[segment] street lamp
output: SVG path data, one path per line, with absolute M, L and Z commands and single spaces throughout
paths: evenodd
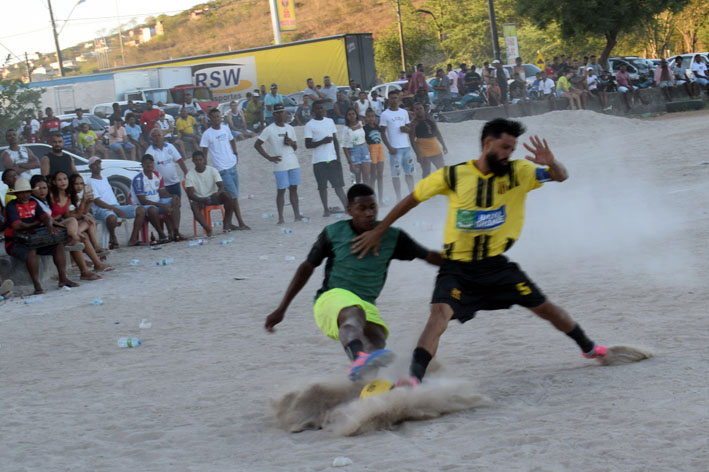
M 63 59 L 61 54 L 61 50 L 59 44 L 58 36 L 64 28 L 75 8 L 80 4 L 85 2 L 87 0 L 78 0 L 74 6 L 65 20 L 59 33 L 57 31 L 51 3 L 51 0 L 47 0 L 49 10 L 53 33 L 60 76 L 63 77 L 65 73 L 63 65 Z

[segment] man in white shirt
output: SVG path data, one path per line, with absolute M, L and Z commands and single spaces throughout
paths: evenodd
M 312 78 L 308 78 L 306 82 L 307 82 L 307 86 L 303 92 L 305 96 L 309 96 L 312 101 L 321 100 L 325 98 L 325 97 L 315 86 L 314 82 Z
M 185 95 L 185 101 L 181 109 L 185 109 L 190 116 L 196 116 L 200 108 L 198 104 L 194 103 L 191 95 L 188 91 Z
M 331 83 L 331 80 L 329 76 L 324 76 L 323 81 L 323 86 L 320 91 L 323 97 L 319 100 L 322 100 L 324 104 L 327 116 L 328 117 L 334 120 L 336 116 L 334 109 L 335 104 L 337 101 L 337 97 L 338 89 L 335 85 Z
M 366 110 L 372 107 L 372 104 L 368 98 L 367 100 L 367 95 L 365 91 L 360 91 L 359 96 L 357 101 L 355 101 L 353 105 L 357 114 L 359 119 L 364 123 L 365 121 Z
M 224 218 L 223 231 L 228 232 L 238 228 L 232 225 L 233 202 L 229 193 L 224 191 L 222 179 L 218 171 L 213 167 L 206 165 L 206 160 L 202 151 L 197 150 L 193 153 L 192 160 L 196 168 L 186 176 L 185 183 L 185 188 L 195 220 L 202 226 L 207 236 L 212 236 L 212 228 L 208 225 L 202 212 L 205 207 L 211 205 L 223 205 L 224 209 Z
M 447 64 L 447 75 L 449 79 L 450 86 L 449 88 L 452 98 L 456 98 L 459 94 L 458 83 L 458 73 L 454 71 L 451 64 Z
M 12 129 L 8 129 L 5 134 L 6 140 L 9 146 L 1 155 L 1 161 L 4 169 L 14 169 L 19 177 L 29 180 L 31 179 L 31 169 L 40 168 L 40 160 L 35 156 L 30 147 L 24 146 L 19 146 L 17 136 L 16 130 Z
M 184 240 L 179 231 L 179 225 L 175 225 L 175 221 L 179 222 L 180 202 L 179 197 L 172 195 L 166 191 L 163 178 L 154 170 L 155 164 L 154 158 L 149 154 L 144 154 L 141 160 L 143 171 L 134 177 L 131 188 L 132 197 L 134 202 L 145 207 L 149 220 L 158 233 L 159 237 L 158 243 L 163 244 L 173 240 L 177 242 Z M 164 220 L 169 232 L 169 240 L 164 234 L 160 218 L 155 216 L 155 208 L 159 215 L 167 215 Z
M 589 92 L 592 96 L 598 97 L 600 105 L 603 110 L 609 110 L 613 107 L 609 107 L 607 101 L 607 95 L 605 91 L 600 86 L 600 82 L 598 78 L 594 72 L 594 68 L 590 65 L 586 67 L 587 74 L 586 79 Z
M 345 210 L 335 207 L 328 207 L 327 185 L 329 181 L 345 209 L 348 204 L 343 190 L 344 184 L 339 152 L 339 146 L 336 135 L 337 131 L 333 120 L 325 116 L 325 101 L 316 101 L 312 107 L 312 119 L 306 124 L 304 129 L 305 145 L 307 149 L 313 149 L 312 163 L 320 197 L 324 209 L 323 216 L 328 217 L 331 212 L 342 212 Z
M 184 176 L 188 174 L 188 170 L 181 155 L 174 145 L 164 141 L 164 137 L 160 128 L 157 126 L 150 132 L 151 144 L 146 151 L 146 153 L 152 155 L 155 161 L 155 170 L 163 177 L 165 184 L 165 188 L 168 193 L 181 197 L 181 180 L 177 172 L 177 166 L 179 166 Z
M 371 97 L 370 101 L 372 110 L 374 111 L 377 118 L 379 118 L 384 109 L 384 100 L 380 97 L 376 91 L 371 91 Z
M 88 180 L 87 184 L 91 185 L 94 197 L 91 212 L 96 220 L 104 222 L 109 233 L 110 248 L 114 249 L 120 247 L 115 232 L 116 227 L 122 224 L 127 224 L 126 219 L 135 219 L 132 232 L 128 244 L 130 246 L 140 246 L 139 233 L 144 223 L 146 215 L 146 208 L 142 206 L 130 205 L 120 205 L 108 180 L 102 177 L 101 159 L 97 156 L 92 156 L 88 162 L 91 176 Z M 156 207 L 152 207 L 152 218 L 157 222 L 159 217 Z
M 691 65 L 691 70 L 697 84 L 707 89 L 707 93 L 709 94 L 709 75 L 707 75 L 707 67 L 702 60 L 702 57 L 698 54 L 694 56 L 694 60 Z
M 222 178 L 224 189 L 231 195 L 233 204 L 233 212 L 237 219 L 238 225 L 235 229 L 246 230 L 251 229 L 244 222 L 241 216 L 238 200 L 238 193 L 239 185 L 238 181 L 236 141 L 228 127 L 222 125 L 221 112 L 216 108 L 209 110 L 210 127 L 205 130 L 202 135 L 200 146 L 207 162 L 211 159 L 212 164 L 217 170 Z
M 275 104 L 273 111 L 274 122 L 265 128 L 254 144 L 255 149 L 266 159 L 273 163 L 273 170 L 276 181 L 277 191 L 276 199 L 278 215 L 278 224 L 284 224 L 284 203 L 285 191 L 289 188 L 289 198 L 294 214 L 295 221 L 303 220 L 299 210 L 299 202 L 297 189 L 301 182 L 301 177 L 298 160 L 295 152 L 297 148 L 296 135 L 293 127 L 285 123 L 286 117 L 285 107 L 281 104 Z M 271 154 L 266 153 L 263 147 L 263 143 L 268 143 Z
M 380 129 L 382 140 L 390 155 L 390 166 L 392 181 L 396 195 L 397 202 L 401 200 L 400 175 L 403 168 L 409 193 L 413 192 L 414 184 L 413 172 L 415 168 L 409 140 L 409 116 L 406 110 L 399 108 L 399 91 L 391 90 L 388 95 L 389 101 L 389 108 L 382 113 L 380 120 Z

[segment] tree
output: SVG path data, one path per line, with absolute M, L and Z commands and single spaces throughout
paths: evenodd
M 411 7 L 402 3 L 403 34 L 404 38 L 406 63 L 410 66 L 419 62 L 424 53 L 432 42 L 434 35 L 425 23 L 421 22 L 419 16 L 414 13 Z M 401 67 L 401 57 L 398 28 L 396 20 L 375 40 L 374 50 L 376 69 L 380 77 L 384 80 L 393 80 L 397 77 Z
M 700 32 L 705 26 L 709 26 L 709 3 L 705 0 L 691 0 L 682 12 L 677 16 L 676 29 L 681 35 L 683 43 L 683 49 L 685 53 L 689 53 L 696 52 Z
M 12 80 L 0 80 L 0 130 L 6 130 L 11 128 L 18 129 L 21 123 L 29 110 L 37 109 L 40 105 L 40 99 L 44 89 L 31 88 L 18 79 Z M 4 133 L 0 138 L 0 142 L 4 143 Z
M 528 17 L 541 28 L 545 28 L 555 20 L 561 28 L 562 37 L 567 38 L 590 35 L 595 36 L 603 36 L 605 40 L 605 46 L 601 55 L 600 61 L 603 65 L 617 43 L 620 34 L 634 31 L 655 15 L 669 9 L 674 12 L 679 12 L 690 0 L 600 0 L 580 2 L 576 0 L 516 0 L 519 12 Z

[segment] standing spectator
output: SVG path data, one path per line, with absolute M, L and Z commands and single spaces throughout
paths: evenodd
M 44 290 L 39 281 L 39 266 L 38 255 L 52 255 L 59 275 L 59 287 L 76 287 L 80 285 L 68 279 L 65 270 L 66 263 L 63 244 L 59 244 L 32 249 L 14 241 L 14 232 L 20 230 L 33 230 L 38 228 L 43 224 L 49 233 L 56 234 L 57 230 L 54 226 L 50 215 L 43 210 L 37 201 L 31 198 L 31 188 L 29 182 L 25 179 L 17 179 L 16 188 L 11 192 L 17 197 L 7 204 L 5 211 L 6 218 L 5 223 L 5 250 L 7 254 L 25 262 L 29 273 L 34 285 L 34 294 L 43 294 Z
M 365 116 L 367 109 L 371 108 L 371 103 L 369 99 L 367 99 L 367 95 L 365 91 L 360 91 L 359 96 L 357 101 L 355 101 L 353 105 L 356 111 L 358 117 L 363 123 L 365 120 Z
M 414 163 L 409 142 L 409 115 L 407 111 L 399 108 L 399 92 L 392 89 L 389 93 L 389 108 L 383 112 L 380 121 L 380 128 L 382 140 L 390 155 L 390 167 L 393 185 L 396 195 L 397 202 L 401 200 L 400 174 L 403 169 L 409 192 L 413 192 L 414 182 L 413 174 L 414 170 Z
M 588 90 L 591 95 L 597 97 L 599 100 L 602 110 L 608 110 L 612 108 L 608 106 L 607 95 L 606 91 L 602 89 L 600 81 L 598 77 L 594 74 L 594 70 L 593 66 L 589 64 L 587 67 L 587 78 L 586 78 Z
M 443 153 L 447 154 L 448 150 L 435 121 L 427 116 L 422 105 L 418 103 L 414 105 L 414 118 L 409 127 L 409 136 L 412 147 L 422 168 L 422 179 L 431 173 L 431 163 L 438 169 L 444 166 Z M 443 149 L 439 146 L 439 142 Z
M 40 129 L 41 126 L 39 121 L 35 119 L 32 111 L 28 110 L 26 113 L 26 118 L 24 122 L 23 123 L 23 128 L 24 130 L 24 125 L 30 125 L 32 134 L 36 134 L 39 133 Z
M 80 107 L 75 110 L 76 117 L 72 121 L 72 127 L 75 132 L 80 132 L 82 124 L 86 124 L 90 126 L 91 122 L 89 118 L 83 116 L 83 111 Z
M 117 249 L 119 245 L 115 230 L 119 225 L 127 224 L 127 219 L 134 219 L 133 229 L 127 246 L 140 246 L 139 237 L 140 231 L 144 224 L 146 216 L 146 208 L 138 205 L 121 205 L 118 201 L 108 180 L 102 177 L 101 159 L 97 156 L 89 158 L 89 168 L 92 174 L 87 183 L 92 187 L 94 197 L 91 212 L 95 220 L 104 222 L 109 233 L 109 249 Z M 153 214 L 154 226 L 158 224 L 158 210 L 153 206 Z
M 377 116 L 371 108 L 366 113 L 366 122 L 364 126 L 365 137 L 371 161 L 371 179 L 372 183 L 376 182 L 377 193 L 380 206 L 383 205 L 383 178 L 384 160 L 383 147 L 381 139 L 381 133 L 379 129 Z
M 671 90 L 674 85 L 675 80 L 672 72 L 669 68 L 666 59 L 662 58 L 654 73 L 654 81 L 656 86 L 659 86 L 667 102 L 672 102 L 672 97 Z
M 425 105 L 429 104 L 428 91 L 428 86 L 425 79 L 423 64 L 417 64 L 416 71 L 411 78 L 408 85 L 408 92 L 414 96 L 414 101 L 425 104 Z M 397 100 L 399 98 L 397 93 Z M 397 108 L 398 106 L 398 100 L 397 102 Z
M 500 99 L 502 104 L 507 103 L 508 81 L 510 79 L 509 72 L 505 69 L 500 61 L 496 59 L 492 63 L 494 67 L 494 76 L 498 85 L 500 89 Z
M 304 90 L 304 97 L 307 96 L 309 97 L 311 101 L 326 99 L 322 92 L 315 87 L 315 84 L 312 78 L 308 78 L 306 82 L 307 86 Z
M 136 147 L 129 141 L 128 136 L 121 117 L 119 116 L 114 118 L 113 124 L 109 128 L 108 134 L 109 138 L 109 147 L 112 152 L 117 152 L 122 159 L 126 160 L 127 158 L 126 151 L 128 151 L 131 161 L 136 161 Z
M 325 116 L 325 102 L 318 101 L 313 104 L 312 110 L 313 114 L 312 119 L 306 124 L 304 129 L 305 147 L 313 150 L 312 159 L 314 175 L 316 179 L 319 194 L 324 211 L 323 216 L 328 217 L 331 212 L 341 212 L 345 210 L 335 207 L 328 207 L 327 183 L 329 182 L 342 204 L 344 209 L 348 204 L 343 190 L 344 182 L 340 160 L 339 147 L 336 134 L 337 130 L 333 120 Z
M 480 88 L 482 84 L 482 79 L 481 75 L 476 72 L 476 67 L 471 63 L 470 69 L 466 71 L 466 72 L 463 78 L 464 88 L 467 94 L 475 94 L 480 92 Z
M 119 103 L 113 103 L 112 106 L 113 113 L 108 117 L 110 126 L 111 125 L 113 125 L 117 119 L 121 119 L 123 122 L 123 114 L 121 111 Z
M 350 78 L 349 83 L 349 88 L 347 91 L 347 97 L 348 101 L 352 103 L 358 100 L 361 89 L 355 85 L 355 80 Z
M 482 82 L 486 84 L 490 83 L 490 79 L 494 79 L 495 75 L 494 70 L 486 60 L 483 64 L 482 68 L 481 73 Z
M 599 64 L 597 62 L 596 56 L 591 54 L 589 63 L 586 68 L 591 67 L 593 70 L 593 74 L 598 77 L 600 77 L 603 71 L 603 67 Z
M 546 58 L 545 63 L 545 67 L 543 70 L 547 77 L 551 77 L 555 75 L 555 72 L 550 60 Z
M 310 104 L 311 96 L 306 94 L 302 97 L 303 99 L 301 104 L 297 107 L 295 115 L 295 120 L 297 125 L 304 126 L 311 118 L 311 109 Z
M 207 162 L 211 158 L 213 166 L 217 169 L 222 179 L 225 190 L 231 195 L 233 203 L 232 208 L 239 226 L 234 228 L 240 230 L 247 230 L 251 229 L 244 223 L 241 214 L 238 200 L 239 190 L 239 182 L 237 168 L 237 155 L 236 142 L 231 133 L 227 128 L 222 126 L 220 113 L 218 109 L 214 108 L 210 110 L 211 127 L 205 130 L 202 135 L 200 146 Z
M 561 66 L 558 56 L 554 56 L 553 59 L 553 64 L 552 62 L 551 67 L 553 70 L 553 74 L 548 74 L 548 77 L 552 77 L 557 75 L 559 73 Z
M 2 174 L 2 181 L 8 188 L 5 194 L 4 200 L 5 206 L 12 200 L 16 198 L 13 192 L 16 183 L 18 178 L 16 171 L 11 168 L 9 169 L 5 169 Z
M 265 127 L 263 111 L 264 104 L 259 100 L 259 96 L 255 93 L 254 94 L 247 92 L 246 96 L 248 101 L 245 112 L 246 127 L 250 130 L 262 129 Z
M 264 101 L 265 110 L 264 111 L 265 124 L 270 125 L 274 121 L 273 117 L 273 113 L 274 105 L 279 104 L 284 104 L 283 96 L 278 93 L 278 87 L 276 83 L 272 83 L 270 89 L 270 93 L 265 96 Z
M 457 74 L 456 84 L 458 89 L 459 96 L 462 97 L 469 92 L 465 84 L 465 77 L 468 72 L 467 69 L 467 65 L 464 63 L 460 63 L 460 70 Z
M 78 173 L 73 158 L 64 152 L 64 141 L 60 133 L 53 133 L 50 139 L 51 151 L 44 156 L 41 160 L 40 173 L 46 177 L 53 176 L 59 171 L 66 173 L 66 175 L 72 175 Z
M 149 220 L 158 233 L 158 244 L 164 244 L 173 240 L 177 242 L 184 240 L 179 232 L 180 204 L 180 198 L 165 191 L 164 179 L 154 169 L 154 158 L 149 154 L 144 154 L 141 160 L 142 172 L 135 176 L 132 181 L 131 192 L 134 201 L 145 208 Z M 155 214 L 155 209 L 159 215 L 166 215 L 164 221 L 168 229 L 169 239 L 163 231 L 161 221 Z
M 178 165 L 186 177 L 188 170 L 181 155 L 178 151 L 175 146 L 168 142 L 165 142 L 161 130 L 156 127 L 150 132 L 151 144 L 145 152 L 154 158 L 154 168 L 162 177 L 164 181 L 166 191 L 170 194 L 178 197 L 182 196 L 181 191 L 180 178 L 177 172 Z M 179 218 L 176 218 L 176 225 L 179 229 Z
M 183 107 L 181 110 L 175 126 L 177 130 L 178 137 L 183 143 L 188 144 L 194 149 L 199 148 L 198 143 L 200 136 L 197 127 L 197 123 L 194 117 L 188 114 L 187 109 Z
M 451 97 L 456 99 L 459 95 L 458 82 L 458 74 L 453 69 L 451 64 L 447 64 L 447 75 L 449 79 Z
M 128 122 L 128 114 L 134 114 L 136 118 L 136 120 L 139 120 L 140 114 L 140 113 L 135 104 L 132 100 L 128 100 L 126 109 L 124 112 L 123 117 L 126 122 Z
M 373 110 L 377 118 L 380 117 L 385 108 L 383 98 L 378 96 L 377 91 L 371 91 L 371 99 L 370 101 L 372 110 Z
M 442 68 L 436 70 L 435 86 L 434 84 L 433 87 L 435 96 L 436 110 L 443 111 L 447 111 L 450 107 L 451 100 L 450 87 L 450 82 L 447 75 L 446 76 Z
M 181 108 L 187 111 L 188 115 L 193 116 L 197 115 L 197 114 L 200 109 L 199 105 L 194 102 L 191 93 L 187 92 L 185 94 L 185 100 Z
M 513 69 L 513 77 L 515 75 L 514 74 L 518 74 L 520 78 L 522 81 L 526 81 L 526 73 L 522 62 L 522 58 L 518 56 L 515 60 L 515 64 L 512 69 Z
M 94 155 L 96 151 L 97 151 L 103 154 L 104 158 L 108 158 L 108 151 L 102 144 L 101 145 L 95 132 L 89 128 L 89 124 L 84 122 L 80 125 L 81 127 L 77 137 L 78 147 L 80 151 L 88 155 L 89 157 Z
M 337 100 L 334 107 L 335 116 L 336 116 L 335 120 L 336 124 L 345 124 L 345 115 L 346 111 L 350 108 L 350 104 L 343 92 L 337 92 Z
M 694 76 L 696 84 L 702 87 L 705 87 L 708 95 L 709 95 L 709 76 L 707 73 L 707 67 L 702 60 L 702 56 L 698 54 L 694 56 L 694 60 L 691 65 L 691 70 Z
M 153 102 L 150 100 L 146 100 L 146 109 L 140 116 L 140 123 L 143 132 L 143 136 L 149 141 L 149 135 L 156 123 L 159 119 L 160 112 L 161 110 L 153 107 Z
M 136 149 L 136 157 L 143 154 L 143 150 L 148 146 L 145 142 L 142 137 L 142 129 L 136 121 L 138 117 L 132 113 L 128 113 L 126 116 L 126 123 L 125 127 L 128 140 Z
M 274 122 L 265 128 L 254 144 L 255 149 L 266 159 L 273 164 L 273 170 L 276 182 L 277 192 L 276 200 L 278 215 L 277 225 L 284 224 L 284 206 L 285 190 L 289 189 L 289 198 L 294 214 L 294 221 L 302 221 L 302 216 L 299 211 L 299 200 L 297 189 L 301 182 L 301 175 L 298 160 L 295 152 L 297 148 L 296 136 L 294 128 L 286 123 L 287 112 L 282 104 L 275 104 L 274 109 Z M 267 153 L 263 147 L 263 143 L 268 143 L 271 154 Z
M 14 169 L 19 177 L 29 180 L 31 177 L 31 170 L 40 167 L 40 162 L 29 147 L 19 146 L 17 136 L 17 131 L 11 128 L 6 131 L 5 136 L 8 146 L 2 153 L 1 158 L 3 169 Z
M 75 152 L 81 152 L 78 148 L 77 141 L 77 136 L 72 130 L 71 123 L 62 123 L 61 133 L 64 144 L 64 149 L 68 151 Z
M 323 81 L 323 87 L 319 90 L 324 98 L 320 99 L 324 104 L 327 115 L 329 118 L 334 120 L 336 118 L 334 108 L 335 104 L 337 101 L 337 96 L 338 90 L 336 86 L 332 84 L 329 76 L 324 76 Z
M 356 183 L 364 183 L 371 187 L 371 160 L 366 143 L 365 132 L 355 110 L 351 108 L 345 112 L 345 127 L 343 128 L 342 145 L 345 156 L 350 165 L 350 171 L 355 174 Z
M 202 226 L 208 237 L 212 235 L 212 229 L 207 223 L 201 211 L 208 205 L 222 205 L 224 209 L 224 220 L 223 231 L 226 233 L 238 228 L 232 225 L 233 203 L 230 193 L 224 191 L 222 179 L 219 173 L 214 167 L 206 165 L 206 160 L 202 151 L 196 150 L 191 157 L 196 168 L 185 177 L 185 188 L 195 220 Z
M 175 136 L 175 126 L 173 121 L 169 120 L 165 112 L 161 110 L 159 116 L 159 118 L 154 129 L 159 129 L 165 142 L 172 144 L 179 149 L 181 156 L 185 156 L 184 143 Z
M 619 70 L 616 74 L 615 79 L 617 83 L 618 92 L 621 92 L 628 110 L 632 109 L 631 108 L 629 93 L 638 98 L 643 104 L 647 104 L 640 94 L 638 89 L 633 86 L 625 64 L 621 64 Z
M 40 127 L 40 138 L 44 140 L 46 143 L 51 145 L 51 135 L 54 133 L 60 132 L 61 128 L 61 121 L 54 114 L 52 108 L 48 107 L 45 109 L 46 115 Z

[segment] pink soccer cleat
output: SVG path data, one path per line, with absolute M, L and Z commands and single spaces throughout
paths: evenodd
M 356 360 L 352 364 L 348 372 L 348 376 L 350 380 L 355 381 L 362 379 L 365 375 L 389 364 L 394 358 L 394 353 L 386 349 L 381 349 L 369 353 L 359 352 Z
M 608 353 L 608 349 L 604 346 L 595 344 L 592 350 L 587 353 L 582 352 L 583 356 L 588 359 L 593 359 L 604 358 Z
M 396 386 L 399 387 L 416 387 L 420 386 L 420 381 L 414 376 L 409 375 L 411 376 L 401 378 L 398 380 Z

